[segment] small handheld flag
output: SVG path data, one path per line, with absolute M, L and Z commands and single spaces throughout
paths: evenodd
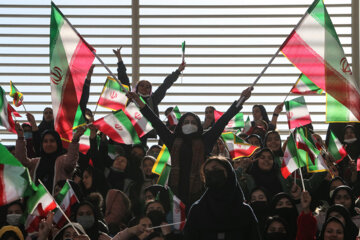
M 184 62 L 185 56 L 186 41 L 183 41 L 182 44 L 182 62 Z
M 17 107 L 18 107 L 22 104 L 23 100 L 23 95 L 15 86 L 12 82 L 11 80 L 10 83 L 10 94 L 9 94 L 13 99 L 13 104 Z

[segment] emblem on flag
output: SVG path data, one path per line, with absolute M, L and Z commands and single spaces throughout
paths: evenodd
M 60 84 L 59 83 L 62 79 L 62 70 L 58 67 L 56 66 L 52 69 L 51 74 L 51 81 L 56 85 Z

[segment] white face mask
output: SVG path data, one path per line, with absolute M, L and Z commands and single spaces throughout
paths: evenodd
M 350 139 L 345 139 L 344 142 L 350 144 L 356 141 L 358 139 L 356 138 L 352 138 Z
M 146 98 L 150 96 L 150 94 L 145 95 L 140 93 L 138 93 L 141 97 Z
M 190 124 L 185 124 L 187 125 L 183 125 L 182 128 L 182 132 L 186 135 L 197 132 L 198 131 L 198 127 L 196 125 Z
M 7 214 L 6 217 L 7 224 L 8 222 L 10 225 L 17 226 L 20 224 L 20 219 L 21 221 L 22 214 Z

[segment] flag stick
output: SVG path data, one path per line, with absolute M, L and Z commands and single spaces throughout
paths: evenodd
M 305 187 L 304 181 L 301 169 L 302 168 L 298 168 L 299 171 L 302 184 L 303 190 L 304 192 L 306 190 Z
M 278 54 L 280 53 L 282 46 L 286 43 L 288 39 L 291 35 L 291 33 L 295 31 L 302 22 L 305 17 L 307 14 L 307 9 L 306 11 L 301 18 L 297 24 L 289 35 L 285 40 L 280 46 L 273 56 L 272 57 L 268 63 L 257 77 L 253 83 L 252 82 L 251 88 L 253 88 L 257 83 L 262 76 Z M 237 105 L 236 103 L 236 107 L 239 107 L 241 104 L 242 106 L 245 101 L 245 97 L 242 97 L 242 95 L 239 99 Z
M 27 111 L 24 104 L 22 104 L 22 105 L 24 109 L 26 113 Z
M 63 211 L 56 201 L 52 195 L 44 185 L 40 179 L 38 179 L 39 182 L 44 188 L 47 192 L 52 198 L 56 204 L 56 205 L 58 209 L 62 214 L 75 231 L 79 237 L 81 235 L 78 231 L 74 225 Z
M 170 226 L 183 224 L 182 223 L 186 221 L 182 221 L 180 222 L 174 223 L 162 225 L 156 226 L 149 228 L 146 229 L 149 230 L 160 228 Z

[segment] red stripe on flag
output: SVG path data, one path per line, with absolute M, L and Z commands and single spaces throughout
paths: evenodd
M 56 124 L 56 130 L 60 135 L 62 139 L 72 140 L 72 131 L 73 125 L 79 102 L 81 97 L 84 84 L 87 73 L 82 70 L 89 69 L 94 59 L 94 55 L 83 41 L 80 41 L 72 57 L 66 77 L 67 81 L 63 87 L 63 94 L 59 108 L 58 117 L 57 115 L 55 126 Z
M 0 164 L 0 206 L 2 206 L 6 204 L 7 204 L 6 199 L 5 185 L 4 180 L 4 164 Z
M 114 111 L 116 111 L 122 109 L 124 112 L 125 106 L 125 105 L 109 100 L 105 98 L 100 98 L 98 102 L 98 105 L 103 107 L 108 108 Z

